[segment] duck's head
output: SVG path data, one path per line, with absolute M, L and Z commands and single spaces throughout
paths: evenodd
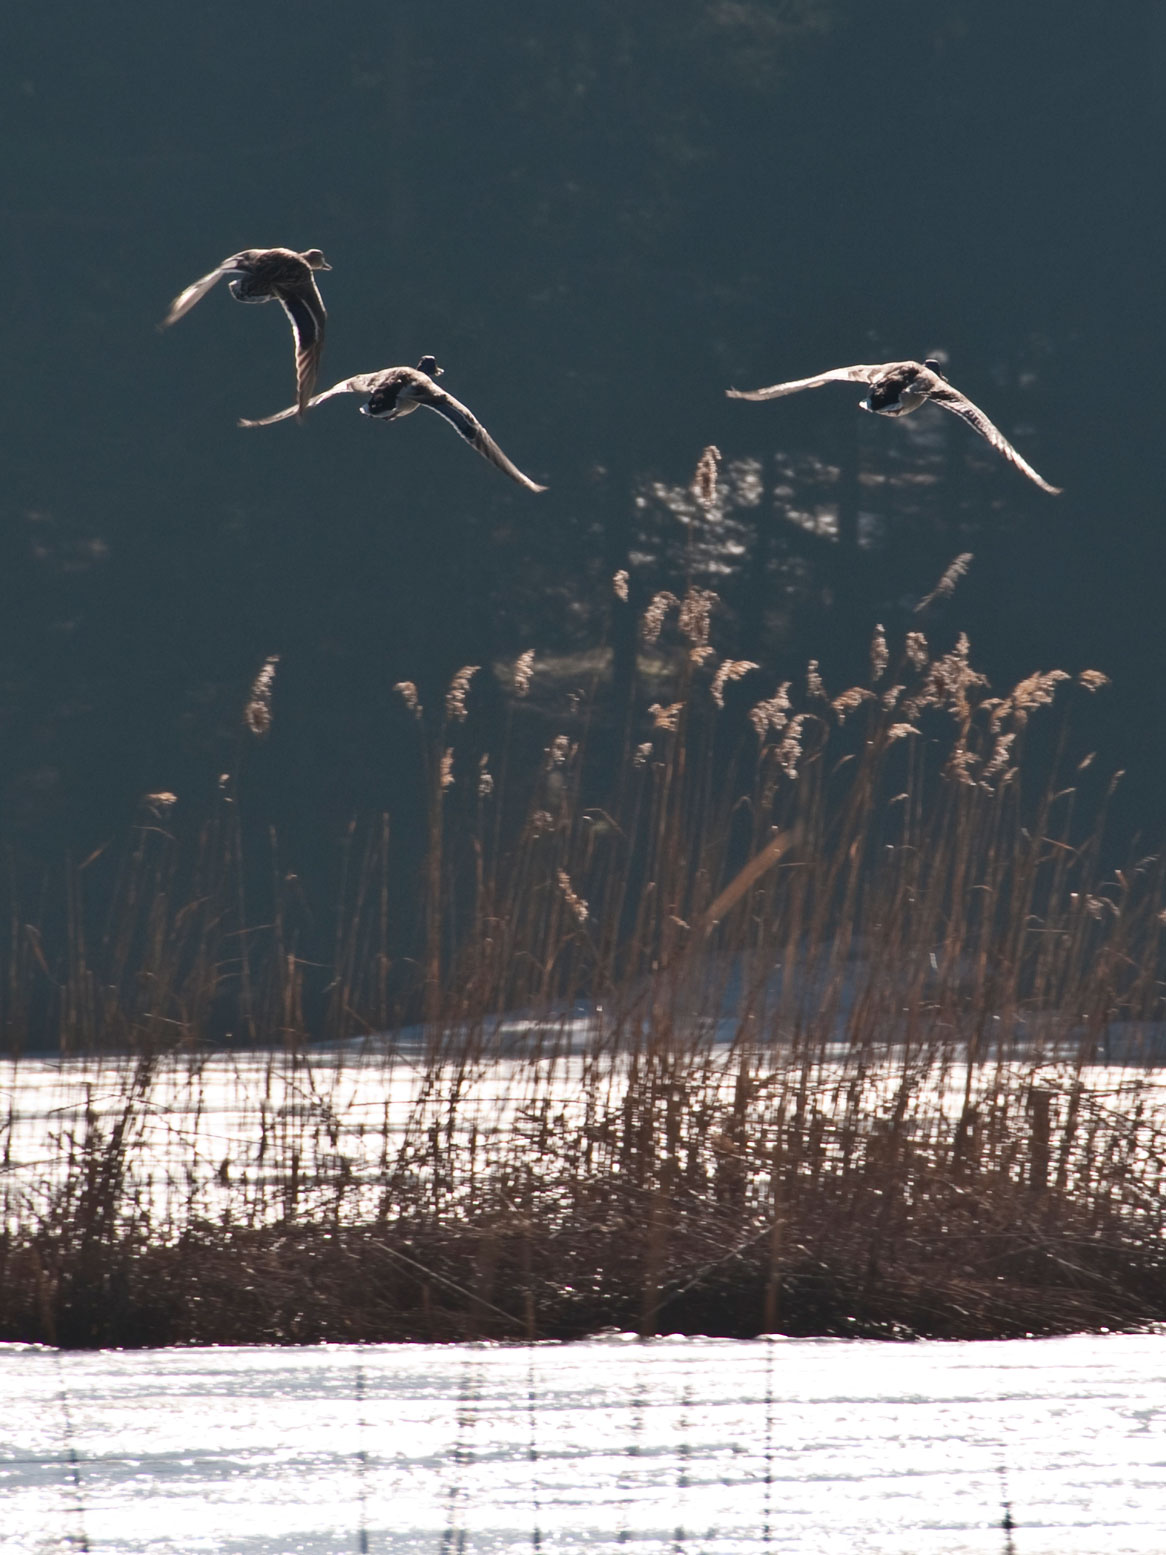
M 441 376 L 444 370 L 438 365 L 435 357 L 431 355 L 425 355 L 418 362 L 417 369 L 433 379 Z
M 328 270 L 332 268 L 325 258 L 321 250 L 316 247 L 303 252 L 301 256 L 312 270 Z
M 946 381 L 946 376 L 943 370 L 943 364 L 939 359 L 931 357 L 924 360 L 923 364 L 924 368 L 932 372 Z

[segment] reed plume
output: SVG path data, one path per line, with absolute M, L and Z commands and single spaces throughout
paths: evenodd
M 467 700 L 470 682 L 481 667 L 477 665 L 466 665 L 459 669 L 451 679 L 445 695 L 445 715 L 448 722 L 463 722 L 468 715 Z
M 871 642 L 869 655 L 871 680 L 875 682 L 879 681 L 886 672 L 889 661 L 889 654 L 884 627 L 880 624 L 875 627 Z
M 515 663 L 513 674 L 513 687 L 516 697 L 525 698 L 529 692 L 532 679 L 535 659 L 535 649 L 529 649 L 520 654 Z
M 724 692 L 725 686 L 742 678 L 745 674 L 759 669 L 760 665 L 756 661 L 726 659 L 718 666 L 710 686 L 710 693 L 717 707 L 724 709 Z
M 0 982 L 8 1042 L 43 1028 L 72 1059 L 54 1066 L 54 1086 L 79 1085 L 36 1149 L 1 1115 L 0 1336 L 61 1344 L 572 1337 L 610 1327 L 746 1334 L 759 1331 L 984 1336 L 1160 1322 L 1165 1131 L 1154 1071 L 1099 1058 L 1160 1025 L 1166 976 L 1166 861 L 1151 856 L 1108 868 L 1087 782 L 1074 797 L 1022 728 L 1105 678 L 1042 670 L 994 697 L 964 637 L 934 660 L 922 633 L 907 634 L 892 685 L 852 686 L 828 705 L 815 660 L 800 704 L 789 680 L 752 706 L 724 691 L 757 665 L 725 658 L 709 676 L 711 703 L 689 650 L 710 647 L 715 599 L 692 589 L 658 608 L 678 610 L 679 651 L 651 654 L 650 733 L 612 773 L 588 748 L 603 694 L 553 735 L 529 708 L 525 764 L 505 745 L 495 777 L 474 725 L 418 745 L 430 825 L 397 880 L 387 815 L 346 836 L 330 933 L 319 934 L 274 836 L 263 869 L 245 866 L 236 811 L 220 806 L 194 860 L 164 825 L 137 825 L 127 858 L 86 860 L 62 914 L 66 935 L 31 921 L 14 888 Z M 463 724 L 473 665 L 451 682 L 445 724 Z M 210 1068 L 235 1077 L 211 1107 L 202 1088 Z M 228 1030 L 262 1051 L 215 1052 Z M 515 693 L 534 666 L 528 649 L 514 664 Z M 405 708 L 419 716 L 416 686 L 399 683 Z
M 142 803 L 160 818 L 165 816 L 178 802 L 178 796 L 169 790 L 146 794 L 143 798 Z
M 414 682 L 406 680 L 396 683 L 393 688 L 401 697 L 408 711 L 419 719 L 423 714 L 423 708 L 419 699 L 417 687 Z
M 927 668 L 930 662 L 930 653 L 926 637 L 921 631 L 911 631 L 906 634 L 904 648 L 904 653 L 907 660 L 916 671 L 921 671 Z
M 961 553 L 951 563 L 941 576 L 929 594 L 919 601 L 915 608 L 916 613 L 923 611 L 937 599 L 949 597 L 953 594 L 959 580 L 966 575 L 974 558 L 973 553 Z
M 680 602 L 676 595 L 666 589 L 655 594 L 645 609 L 641 618 L 641 633 L 644 643 L 650 645 L 658 640 L 666 617 L 670 609 L 679 607 Z
M 668 705 L 654 703 L 649 707 L 648 712 L 656 729 L 673 732 L 678 728 L 685 704 L 682 700 Z
M 1111 684 L 1110 678 L 1102 672 L 1092 669 L 1086 669 L 1079 673 L 1077 679 L 1080 685 L 1091 692 L 1095 692 Z
M 786 681 L 780 684 L 771 698 L 759 701 L 751 708 L 748 716 L 759 741 L 763 743 L 770 730 L 779 735 L 788 721 L 791 705 L 789 694 L 790 682 Z
M 831 706 L 840 724 L 844 723 L 846 716 L 864 703 L 874 699 L 875 693 L 868 688 L 855 686 L 845 691 L 831 701 Z
M 278 653 L 267 657 L 252 684 L 248 700 L 244 708 L 244 723 L 248 730 L 258 738 L 263 738 L 269 733 L 272 723 L 272 695 L 276 671 L 280 658 Z
M 715 505 L 717 494 L 717 482 L 721 457 L 720 449 L 713 445 L 708 445 L 703 451 L 697 464 L 692 484 L 692 493 L 707 511 Z
M 588 904 L 574 891 L 570 877 L 566 871 L 560 868 L 556 872 L 557 883 L 563 899 L 572 915 L 580 926 L 586 923 L 589 913 Z

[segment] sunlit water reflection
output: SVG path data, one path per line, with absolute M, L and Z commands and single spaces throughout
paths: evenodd
M 238 1224 L 327 1215 L 354 1221 L 378 1213 L 389 1165 L 403 1160 L 438 1128 L 448 1146 L 478 1151 L 480 1167 L 510 1156 L 523 1139 L 523 1122 L 552 1112 L 563 1125 L 582 1126 L 587 1109 L 618 1115 L 629 1078 L 626 1054 L 588 1055 L 592 1027 L 583 1019 L 549 1032 L 517 1022 L 499 1033 L 494 1050 L 472 1059 L 430 1061 L 422 1049 L 375 1044 L 309 1049 L 302 1053 L 257 1052 L 160 1057 L 146 1071 L 125 1057 L 0 1060 L 0 1229 L 35 1223 L 67 1183 L 76 1181 L 83 1150 L 100 1151 L 117 1133 L 124 1145 L 123 1199 L 150 1210 L 156 1233 L 229 1212 Z M 1162 1069 L 1115 1063 L 1080 1067 L 1068 1060 L 990 1062 L 971 1066 L 955 1050 L 911 1074 L 908 1128 L 950 1130 L 964 1109 L 1004 1090 L 1023 1099 L 1034 1084 L 1049 1087 L 1062 1105 L 1075 1085 L 1108 1140 L 1130 1130 L 1135 1113 L 1141 1151 L 1163 1145 L 1160 1121 L 1166 1114 L 1166 1078 Z M 905 1077 L 902 1058 L 891 1053 L 878 1065 L 838 1044 L 807 1060 L 780 1049 L 767 1053 L 765 1098 L 772 1116 L 792 1097 L 799 1108 L 810 1098 L 837 1123 L 861 1088 L 868 1116 L 890 1115 Z M 716 1045 L 688 1081 L 711 1107 L 730 1105 L 738 1082 L 738 1060 L 729 1044 Z M 1086 1129 L 1085 1173 L 1097 1172 L 1096 1150 Z M 521 1056 L 497 1056 L 506 1043 L 522 1045 Z M 1068 1161 L 1070 1187 L 1080 1160 Z M 295 1178 L 294 1205 L 288 1198 L 288 1178 Z M 830 1149 L 829 1129 L 819 1146 Z
M 28 1347 L 0 1347 L 0 1551 L 17 1553 L 57 1550 L 266 1552 L 587 1550 L 700 1551 L 910 1552 L 917 1555 L 1003 1552 L 1002 1496 L 1011 1501 L 1016 1555 L 1086 1555 L 1161 1552 L 1166 1521 L 1166 1346 L 1160 1336 L 1084 1336 L 1040 1341 L 891 1345 L 859 1341 L 661 1339 L 646 1344 L 618 1336 L 567 1346 L 379 1346 L 64 1354 Z

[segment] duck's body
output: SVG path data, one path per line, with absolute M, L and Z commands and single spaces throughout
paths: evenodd
M 930 363 L 903 362 L 888 365 L 888 369 L 870 382 L 870 392 L 865 400 L 860 401 L 860 407 L 873 413 L 891 416 L 907 414 L 918 408 L 925 402 L 941 379 Z
M 302 416 L 314 388 L 324 341 L 326 313 L 312 272 L 331 268 L 318 248 L 300 252 L 285 248 L 249 249 L 233 255 L 184 290 L 174 300 L 162 327 L 170 326 L 191 309 L 220 279 L 228 279 L 230 292 L 239 302 L 262 303 L 275 299 L 281 303 L 291 323 L 295 342 L 297 394 L 295 413 Z
M 368 395 L 366 403 L 360 407 L 361 414 L 388 421 L 398 419 L 421 407 L 429 408 L 446 419 L 474 449 L 497 468 L 528 490 L 540 492 L 546 489 L 529 478 L 508 458 L 469 409 L 438 385 L 435 380 L 442 372 L 433 356 L 424 356 L 416 367 L 398 366 L 345 379 L 310 400 L 306 408 L 313 408 L 332 396 L 344 393 Z M 293 406 L 260 420 L 242 420 L 239 425 L 247 427 L 265 426 L 288 419 L 297 413 Z
M 859 403 L 862 409 L 885 416 L 907 415 L 929 400 L 960 417 L 982 436 L 999 452 L 1045 491 L 1056 495 L 1061 489 L 1046 482 L 1023 458 L 985 414 L 972 402 L 948 383 L 937 360 L 928 359 L 923 362 L 907 361 L 839 368 L 808 378 L 786 382 L 755 391 L 727 390 L 729 397 L 753 400 L 769 400 L 833 382 L 851 381 L 869 384 L 869 394 Z

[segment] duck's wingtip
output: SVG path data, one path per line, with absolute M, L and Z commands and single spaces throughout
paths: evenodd
M 182 306 L 185 294 L 181 294 L 178 298 L 173 299 L 165 316 L 156 325 L 157 331 L 162 332 L 171 327 L 185 315 L 193 304 Z
M 549 489 L 548 486 L 536 483 L 537 482 L 530 481 L 528 483 L 528 487 L 532 492 L 539 493 L 545 492 Z
M 724 391 L 726 396 L 732 398 L 745 398 L 747 396 L 745 391 L 740 391 L 734 388 L 729 388 Z

